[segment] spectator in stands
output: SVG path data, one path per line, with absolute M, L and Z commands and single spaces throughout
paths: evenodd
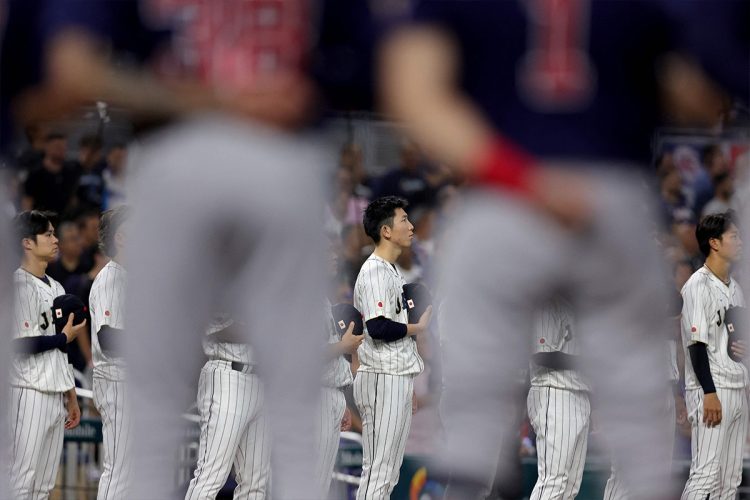
M 49 210 L 63 215 L 72 200 L 77 180 L 76 170 L 66 161 L 67 147 L 67 139 L 65 135 L 53 132 L 47 135 L 44 144 L 44 157 L 40 166 L 31 171 L 25 182 L 21 206 L 22 210 Z
M 15 167 L 19 170 L 28 172 L 41 166 L 45 155 L 45 142 L 48 131 L 47 126 L 41 123 L 28 124 L 24 129 L 24 133 L 28 143 L 26 147 L 20 151 L 16 159 Z
M 336 232 L 336 234 L 341 235 L 341 231 L 344 225 L 355 224 L 360 222 L 362 218 L 362 214 L 368 203 L 367 199 L 362 198 L 355 194 L 355 187 L 351 170 L 341 167 L 336 170 L 332 184 L 332 194 L 325 215 L 325 224 L 328 229 Z
M 62 284 L 66 290 L 71 290 L 74 285 L 70 282 L 71 278 L 75 279 L 80 275 L 84 274 L 87 270 L 82 268 L 81 257 L 83 253 L 83 244 L 78 225 L 70 220 L 59 225 L 57 232 L 59 253 L 58 260 L 50 264 L 47 269 L 47 274 Z
M 660 194 L 663 211 L 667 224 L 671 225 L 679 221 L 695 222 L 695 214 L 691 208 L 683 191 L 683 187 L 681 175 L 674 166 L 660 168 L 658 172 L 660 181 Z
M 89 272 L 96 264 L 96 256 L 99 252 L 98 241 L 98 237 L 100 214 L 98 210 L 89 208 L 84 210 L 79 213 L 75 220 L 81 236 L 83 248 L 83 252 L 81 258 L 81 265 L 85 272 Z
M 702 213 L 703 216 L 714 214 L 723 213 L 727 211 L 731 208 L 732 199 L 734 192 L 734 179 L 729 172 L 723 171 L 718 174 L 713 178 L 714 196 L 704 207 Z
M 348 141 L 342 147 L 340 153 L 340 167 L 348 170 L 351 174 L 353 185 L 353 191 L 354 195 L 368 201 L 372 199 L 373 192 L 372 188 L 373 180 L 368 174 L 364 167 L 362 149 L 358 144 L 352 141 Z
M 694 195 L 694 204 L 693 208 L 695 213 L 702 213 L 704 207 L 714 195 L 714 185 L 711 180 L 715 178 L 721 173 L 728 172 L 728 162 L 718 144 L 710 144 L 703 149 L 701 156 L 702 167 L 696 174 L 692 187 Z
M 82 266 L 81 258 L 83 251 L 83 244 L 78 225 L 70 220 L 59 225 L 57 232 L 59 253 L 58 260 L 48 266 L 47 274 L 62 284 L 67 293 L 77 295 L 87 305 L 88 295 L 91 285 L 91 281 Z M 68 346 L 68 352 L 70 363 L 78 370 L 82 372 L 92 363 L 90 335 L 88 328 L 83 333 L 79 334 L 75 341 Z
M 431 202 L 435 195 L 435 191 L 429 182 L 425 174 L 426 169 L 422 155 L 416 144 L 412 141 L 404 139 L 401 148 L 401 162 L 399 166 L 391 170 L 378 180 L 374 198 L 391 195 L 397 196 L 407 199 L 411 211 L 423 204 Z
M 102 171 L 104 167 L 102 149 L 102 141 L 98 136 L 92 135 L 86 135 L 81 138 L 79 142 L 77 165 L 79 176 L 76 192 L 77 203 L 82 207 L 95 208 L 98 210 L 102 209 L 104 190 L 104 182 L 102 176 Z
M 372 251 L 372 247 L 369 246 L 362 224 L 358 223 L 344 226 L 341 232 L 342 248 L 339 265 L 339 272 L 346 281 L 352 290 L 361 266 Z
M 102 174 L 104 182 L 104 196 L 103 209 L 110 209 L 127 203 L 125 183 L 126 177 L 126 169 L 127 151 L 124 143 L 117 143 L 110 148 L 106 158 L 106 166 Z

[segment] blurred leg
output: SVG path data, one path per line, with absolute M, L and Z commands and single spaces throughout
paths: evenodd
M 318 234 L 320 163 L 314 150 L 295 141 L 241 124 L 214 120 L 199 120 L 155 137 L 133 156 L 133 171 L 141 169 L 134 181 L 132 227 L 127 255 L 130 269 L 127 353 L 133 385 L 134 431 L 133 453 L 139 457 L 133 476 L 134 498 L 169 498 L 177 495 L 169 480 L 175 468 L 174 456 L 181 437 L 180 415 L 194 397 L 193 381 L 202 358 L 201 340 L 213 306 L 227 301 L 234 306 L 231 313 L 249 320 L 248 336 L 258 354 L 259 369 L 266 384 L 269 416 L 275 424 L 273 446 L 279 475 L 274 489 L 281 497 L 304 498 L 310 495 L 313 482 L 313 422 L 298 415 L 313 414 L 321 363 L 315 341 L 322 336 L 311 335 L 310 318 L 317 317 L 316 302 L 323 279 Z

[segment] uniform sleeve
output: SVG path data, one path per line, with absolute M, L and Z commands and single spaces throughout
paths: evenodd
M 118 279 L 115 273 L 110 272 L 105 278 L 91 304 L 91 308 L 95 310 L 99 323 L 98 327 L 108 326 L 119 329 L 124 329 L 124 292 L 122 280 Z
M 697 342 L 709 344 L 709 313 L 710 309 L 707 295 L 698 290 L 692 283 L 684 288 L 682 293 L 683 299 L 683 305 L 681 321 L 683 331 L 685 332 L 688 346 Z
M 393 320 L 397 320 L 396 307 L 396 299 L 389 272 L 380 266 L 373 265 L 363 272 L 361 276 L 360 291 L 361 297 L 360 310 L 363 316 L 365 322 L 380 316 Z
M 17 280 L 15 288 L 14 307 L 14 319 L 13 332 L 14 338 L 37 336 L 42 334 L 39 322 L 42 320 L 40 310 L 38 294 L 32 285 L 25 280 Z

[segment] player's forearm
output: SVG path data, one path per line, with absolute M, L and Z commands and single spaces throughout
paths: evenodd
M 59 34 L 50 45 L 47 72 L 49 76 L 45 86 L 40 90 L 22 100 L 18 107 L 24 120 L 41 120 L 63 116 L 85 103 L 102 100 L 126 109 L 141 120 L 159 120 L 214 107 L 216 102 L 213 93 L 201 86 L 185 84 L 165 85 L 146 73 L 117 68 L 111 64 L 99 46 L 99 41 L 81 30 L 72 29 Z
M 70 402 L 76 400 L 77 398 L 75 387 L 72 388 L 65 392 L 66 402 Z
M 431 29 L 411 29 L 401 31 L 385 43 L 381 52 L 380 85 L 386 110 L 396 118 L 409 124 L 407 129 L 431 156 L 443 162 L 461 174 L 471 176 L 477 167 L 476 160 L 493 140 L 495 133 L 476 107 L 457 88 L 457 51 L 446 35 Z
M 711 373 L 706 344 L 700 342 L 696 342 L 688 347 L 693 370 L 705 394 L 715 393 L 716 390 Z
M 61 333 L 59 334 L 17 338 L 13 340 L 13 349 L 17 354 L 26 355 L 33 355 L 55 349 L 63 349 L 67 343 L 67 338 L 65 334 Z

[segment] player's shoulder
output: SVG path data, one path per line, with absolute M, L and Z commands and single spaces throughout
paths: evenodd
M 362 265 L 360 269 L 359 276 L 371 275 L 382 271 L 386 267 L 383 261 L 372 254 Z
M 684 296 L 686 292 L 695 292 L 703 290 L 710 285 L 711 277 L 708 270 L 705 269 L 705 267 L 701 267 L 691 275 L 682 287 L 681 292 Z
M 21 268 L 18 268 L 13 275 L 14 284 L 17 290 L 34 291 L 32 292 L 37 293 L 38 287 L 41 282 L 38 278 Z

